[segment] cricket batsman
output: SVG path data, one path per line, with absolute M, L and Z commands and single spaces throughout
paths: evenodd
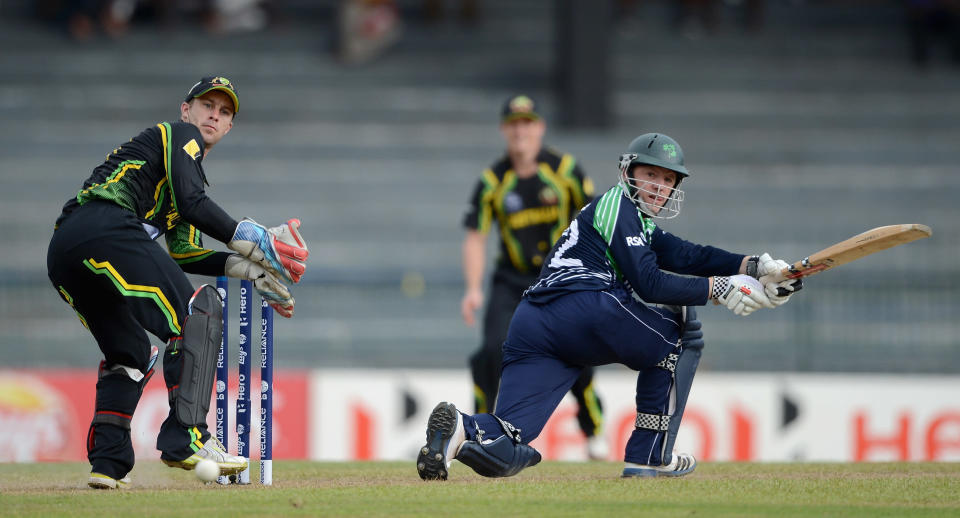
M 666 134 L 648 133 L 634 139 L 619 159 L 619 183 L 586 206 L 570 224 L 548 254 L 537 282 L 527 290 L 513 316 L 503 348 L 503 369 L 495 413 L 462 414 L 453 404 L 442 402 L 434 408 L 427 423 L 426 442 L 418 454 L 417 467 L 421 479 L 447 479 L 451 459 L 457 459 L 484 477 L 509 477 L 542 460 L 540 454 L 528 444 L 538 436 L 552 413 L 585 367 L 619 363 L 637 371 L 635 427 L 625 447 L 623 477 L 684 476 L 696 468 L 694 456 L 671 451 L 703 343 L 700 325 L 691 306 L 701 306 L 713 301 L 744 317 L 760 308 L 781 306 L 802 285 L 796 280 L 778 281 L 776 275 L 787 263 L 764 254 L 753 257 L 688 242 L 659 228 L 657 221 L 678 216 L 685 193 L 678 188 L 688 175 L 681 146 Z
M 209 76 L 193 85 L 180 105 L 180 121 L 156 123 L 110 152 L 63 208 L 50 241 L 47 258 L 48 275 L 56 290 L 94 337 L 103 355 L 98 370 L 94 415 L 85 441 L 91 469 L 87 485 L 96 489 L 126 488 L 135 461 L 129 426 L 145 386 L 152 377 L 159 350 L 151 345 L 147 331 L 167 344 L 163 356 L 163 373 L 169 396 L 169 415 L 160 427 L 156 443 L 164 464 L 191 471 L 202 458 L 217 462 L 222 475 L 236 474 L 247 467 L 247 459 L 229 454 L 208 431 L 206 423 L 222 329 L 222 301 L 216 289 L 207 284 L 193 288 L 185 273 L 248 279 L 277 312 L 286 318 L 293 316 L 295 301 L 285 283 L 297 283 L 304 273 L 308 250 L 295 219 L 269 229 L 247 218 L 238 222 L 207 196 L 204 189 L 208 182 L 201 162 L 232 127 L 240 105 L 235 85 L 225 77 Z M 208 250 L 202 244 L 202 233 L 224 243 L 233 253 Z M 165 236 L 166 251 L 155 239 Z

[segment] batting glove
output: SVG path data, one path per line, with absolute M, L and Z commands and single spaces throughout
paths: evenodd
M 763 284 L 765 293 L 774 306 L 779 306 L 787 302 L 792 294 L 804 288 L 802 279 L 783 279 L 782 271 L 790 266 L 786 261 L 779 259 L 774 260 L 767 252 L 755 258 L 757 259 L 756 277 Z
M 746 316 L 763 307 L 771 308 L 775 307 L 764 293 L 763 285 L 756 279 L 748 275 L 735 275 L 729 277 L 717 276 L 713 278 L 713 287 L 711 293 L 711 298 L 724 305 L 736 314 L 742 316 Z

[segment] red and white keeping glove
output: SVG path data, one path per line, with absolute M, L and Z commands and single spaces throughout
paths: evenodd
M 275 238 L 275 246 L 285 267 L 294 283 L 298 283 L 305 271 L 306 261 L 309 255 L 309 250 L 299 230 L 302 222 L 298 219 L 294 218 L 281 225 L 267 229 Z
M 226 261 L 224 274 L 229 277 L 250 280 L 257 291 L 277 313 L 286 318 L 291 318 L 294 313 L 295 300 L 287 287 L 271 273 L 257 263 L 249 260 L 238 254 L 231 254 Z
M 713 286 L 711 292 L 711 296 L 716 302 L 725 306 L 736 314 L 742 316 L 746 316 L 763 307 L 771 308 L 775 307 L 765 295 L 763 285 L 756 279 L 748 275 L 741 274 L 728 277 L 720 276 L 713 277 Z
M 298 283 L 305 271 L 305 262 L 310 253 L 299 231 L 300 223 L 298 219 L 288 220 L 285 224 L 269 229 L 246 217 L 238 225 L 231 240 L 227 244 L 228 248 L 259 264 L 281 279 L 294 283 Z

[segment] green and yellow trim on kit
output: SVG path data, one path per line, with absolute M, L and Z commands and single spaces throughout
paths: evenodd
M 493 197 L 493 204 L 498 215 L 498 219 L 502 241 L 504 242 L 509 257 L 515 268 L 521 272 L 526 272 L 528 269 L 523 257 L 521 244 L 512 233 L 509 226 L 504 205 L 504 201 L 507 194 L 515 189 L 518 179 L 516 173 L 511 169 L 506 172 Z
M 123 296 L 141 297 L 152 299 L 165 316 L 169 327 L 176 335 L 180 335 L 182 331 L 175 310 L 159 287 L 130 284 L 120 275 L 109 261 L 98 262 L 92 258 L 83 261 L 86 267 L 96 274 L 106 275 L 113 283 Z
M 195 262 L 201 260 L 216 252 L 213 250 L 202 248 L 201 237 L 201 232 L 192 225 L 181 222 L 174 227 L 171 237 L 167 240 L 168 250 L 172 258 L 179 264 L 185 264 Z
M 167 188 L 167 178 L 165 177 L 156 185 L 154 196 L 154 206 L 143 216 L 147 219 L 149 219 L 159 211 L 163 200 L 163 196 Z
M 197 452 L 203 447 L 203 443 L 201 441 L 202 434 L 197 427 L 192 427 L 187 430 L 190 436 L 191 442 L 189 446 L 193 452 Z
M 588 414 L 594 426 L 594 436 L 602 436 L 602 423 L 603 419 L 598 396 L 597 396 L 593 386 L 593 381 L 584 389 L 584 400 L 586 404 Z
M 179 212 L 176 199 L 172 187 L 173 184 L 171 174 L 172 148 L 172 144 L 170 139 L 172 131 L 169 123 L 164 122 L 157 125 L 160 130 L 163 149 L 164 165 L 165 172 L 170 192 L 172 206 L 175 212 Z
M 557 168 L 556 174 L 561 178 L 570 184 L 571 188 L 573 206 L 575 210 L 584 206 L 586 201 L 586 196 L 592 195 L 592 186 L 588 184 L 584 186 L 573 173 L 576 164 L 576 160 L 572 155 L 564 154 Z M 587 178 L 584 183 L 590 182 Z
M 82 314 L 77 310 L 74 304 L 74 300 L 72 296 L 67 292 L 63 286 L 58 286 L 58 291 L 62 297 L 75 312 L 82 324 L 85 328 L 89 329 L 89 326 L 86 321 Z
M 486 169 L 482 174 L 481 179 L 484 185 L 480 202 L 478 218 L 478 231 L 484 234 L 488 232 L 492 221 L 492 201 L 496 190 L 500 182 L 494 173 L 490 169 Z
M 102 183 L 96 184 L 79 191 L 76 197 L 77 202 L 82 205 L 93 199 L 104 199 L 114 201 L 123 207 L 131 209 L 133 205 L 129 199 L 129 195 L 123 192 L 118 182 L 131 170 L 138 170 L 147 162 L 140 160 L 126 160 L 118 164 L 113 172 Z
M 569 224 L 570 206 L 570 197 L 568 191 L 565 187 L 565 181 L 551 169 L 547 163 L 541 162 L 538 168 L 538 177 L 553 190 L 557 197 L 557 219 L 556 224 L 551 231 L 551 243 L 555 243 Z
M 477 413 L 488 413 L 486 395 L 483 391 L 478 385 L 474 384 L 473 389 L 476 409 Z

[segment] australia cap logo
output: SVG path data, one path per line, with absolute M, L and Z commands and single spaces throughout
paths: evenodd
M 211 81 L 211 85 L 224 86 L 226 87 L 233 91 L 233 86 L 229 79 L 219 76 L 212 79 Z
M 533 101 L 528 97 L 524 95 L 516 97 L 510 101 L 509 107 L 511 112 L 518 113 L 528 113 L 533 111 Z

